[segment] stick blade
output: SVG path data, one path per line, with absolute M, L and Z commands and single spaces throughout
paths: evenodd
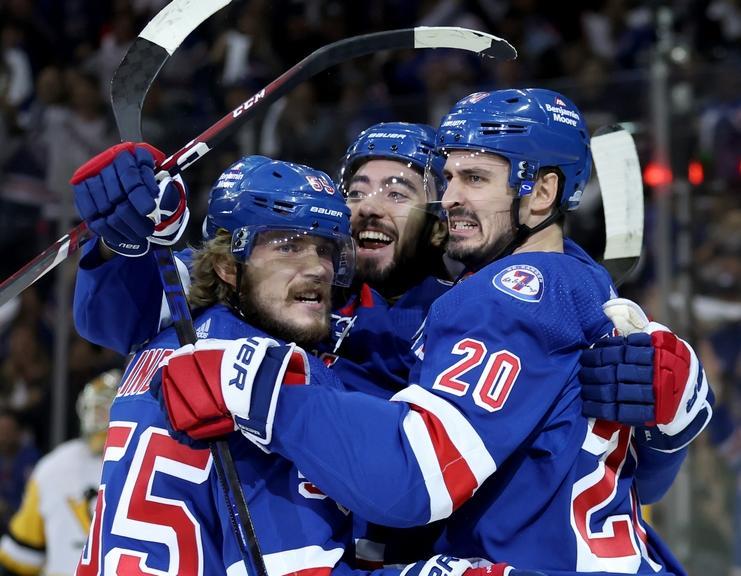
M 606 232 L 606 244 L 603 264 L 608 270 L 618 286 L 636 266 L 642 250 L 644 226 L 644 206 L 642 173 L 634 141 L 629 132 L 619 123 L 603 127 L 596 131 L 591 140 L 592 155 L 599 182 L 603 203 Z
M 459 27 L 428 27 L 423 26 L 414 28 L 414 48 L 448 48 L 459 49 L 477 53 L 482 56 L 506 60 L 516 59 L 517 51 L 510 43 L 499 37 L 480 31 Z
M 111 102 L 121 141 L 141 141 L 141 112 L 147 93 L 162 67 L 186 37 L 204 21 L 216 12 L 228 4 L 233 0 L 173 0 L 151 20 L 128 49 L 114 75 L 111 82 Z

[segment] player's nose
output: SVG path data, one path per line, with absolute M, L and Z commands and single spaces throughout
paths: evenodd
M 448 182 L 441 201 L 442 206 L 444 210 L 448 210 L 463 203 L 463 199 L 460 188 L 457 183 L 457 179 L 453 178 Z

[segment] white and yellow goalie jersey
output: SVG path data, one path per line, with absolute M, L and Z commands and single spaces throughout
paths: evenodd
M 91 452 L 85 440 L 75 439 L 62 444 L 39 461 L 27 485 L 21 506 L 11 520 L 8 533 L 0 541 L 0 564 L 13 572 L 23 575 L 45 574 L 49 576 L 69 575 L 74 572 L 87 536 L 101 472 L 102 457 Z

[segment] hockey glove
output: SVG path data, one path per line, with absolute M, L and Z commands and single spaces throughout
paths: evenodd
M 517 569 L 506 563 L 499 563 L 493 564 L 487 560 L 475 559 L 465 559 L 443 555 L 436 555 L 426 561 L 420 561 L 404 567 L 401 573 L 414 574 L 421 576 L 546 576 L 543 572 L 538 571 Z
M 186 227 L 189 217 L 185 187 L 179 175 L 172 179 L 165 171 L 155 178 L 154 165 L 164 160 L 164 154 L 148 144 L 126 142 L 112 147 L 91 159 L 76 170 L 70 182 L 74 187 L 75 201 L 80 216 L 111 250 L 126 256 L 140 256 L 148 251 L 151 243 L 171 245 L 178 241 Z
M 705 427 L 712 413 L 713 396 L 701 365 L 691 347 L 661 324 L 650 322 L 638 305 L 627 299 L 613 299 L 603 305 L 606 315 L 612 320 L 621 336 L 602 339 L 582 355 L 582 369 L 580 373 L 582 384 L 583 412 L 586 416 L 616 421 L 641 427 L 636 431 L 636 438 L 654 449 L 671 452 L 683 448 Z
M 192 439 L 201 440 L 222 436 L 238 429 L 244 436 L 264 449 L 271 441 L 273 422 L 281 384 L 307 384 L 309 367 L 305 352 L 294 344 L 282 345 L 270 338 L 254 337 L 234 340 L 205 339 L 177 350 L 163 362 L 161 393 L 171 426 L 175 431 L 184 433 Z

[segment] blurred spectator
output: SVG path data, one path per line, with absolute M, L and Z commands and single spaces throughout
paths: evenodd
M 127 5 L 114 12 L 111 20 L 110 29 L 104 33 L 100 41 L 100 48 L 85 62 L 84 67 L 98 78 L 102 98 L 107 100 L 110 93 L 110 83 L 114 73 L 130 45 L 137 36 L 138 32 L 134 13 Z
M 110 405 L 121 377 L 121 370 L 113 370 L 100 375 L 89 382 L 77 399 L 77 418 L 80 422 L 81 436 L 60 445 L 39 461 L 25 489 L 22 505 L 10 522 L 9 531 L 0 541 L 0 566 L 18 574 L 43 574 L 57 575 L 74 573 L 89 530 L 97 496 Z
M 23 429 L 17 416 L 13 411 L 2 408 L 0 412 L 0 533 L 6 532 L 9 519 L 20 505 L 25 485 L 40 455 L 38 451 L 30 440 L 24 436 Z
M 236 18 L 235 26 L 224 31 L 216 39 L 210 53 L 211 62 L 220 69 L 220 81 L 225 86 L 231 86 L 249 81 L 264 84 L 270 81 L 272 75 L 279 66 L 264 27 L 259 24 L 264 21 L 265 8 L 262 1 L 253 1 L 240 8 Z
M 6 23 L 0 30 L 0 47 L 5 70 L 5 74 L 2 80 L 2 87 L 0 91 L 4 105 L 19 108 L 30 96 L 33 89 L 33 80 L 30 62 L 28 56 L 21 46 L 22 31 L 11 23 Z
M 0 408 L 12 409 L 32 428 L 36 442 L 43 444 L 48 436 L 48 408 L 47 404 L 48 398 L 50 371 L 49 358 L 39 338 L 37 327 L 25 322 L 18 322 L 11 327 L 8 339 L 8 350 L 0 364 Z
M 68 107 L 49 111 L 43 137 L 43 141 L 47 148 L 46 171 L 46 182 L 48 189 L 58 197 L 67 192 L 69 179 L 76 168 L 96 154 L 116 142 L 112 125 L 107 115 L 100 95 L 98 81 L 95 77 L 70 69 L 65 76 L 65 83 L 70 95 Z

